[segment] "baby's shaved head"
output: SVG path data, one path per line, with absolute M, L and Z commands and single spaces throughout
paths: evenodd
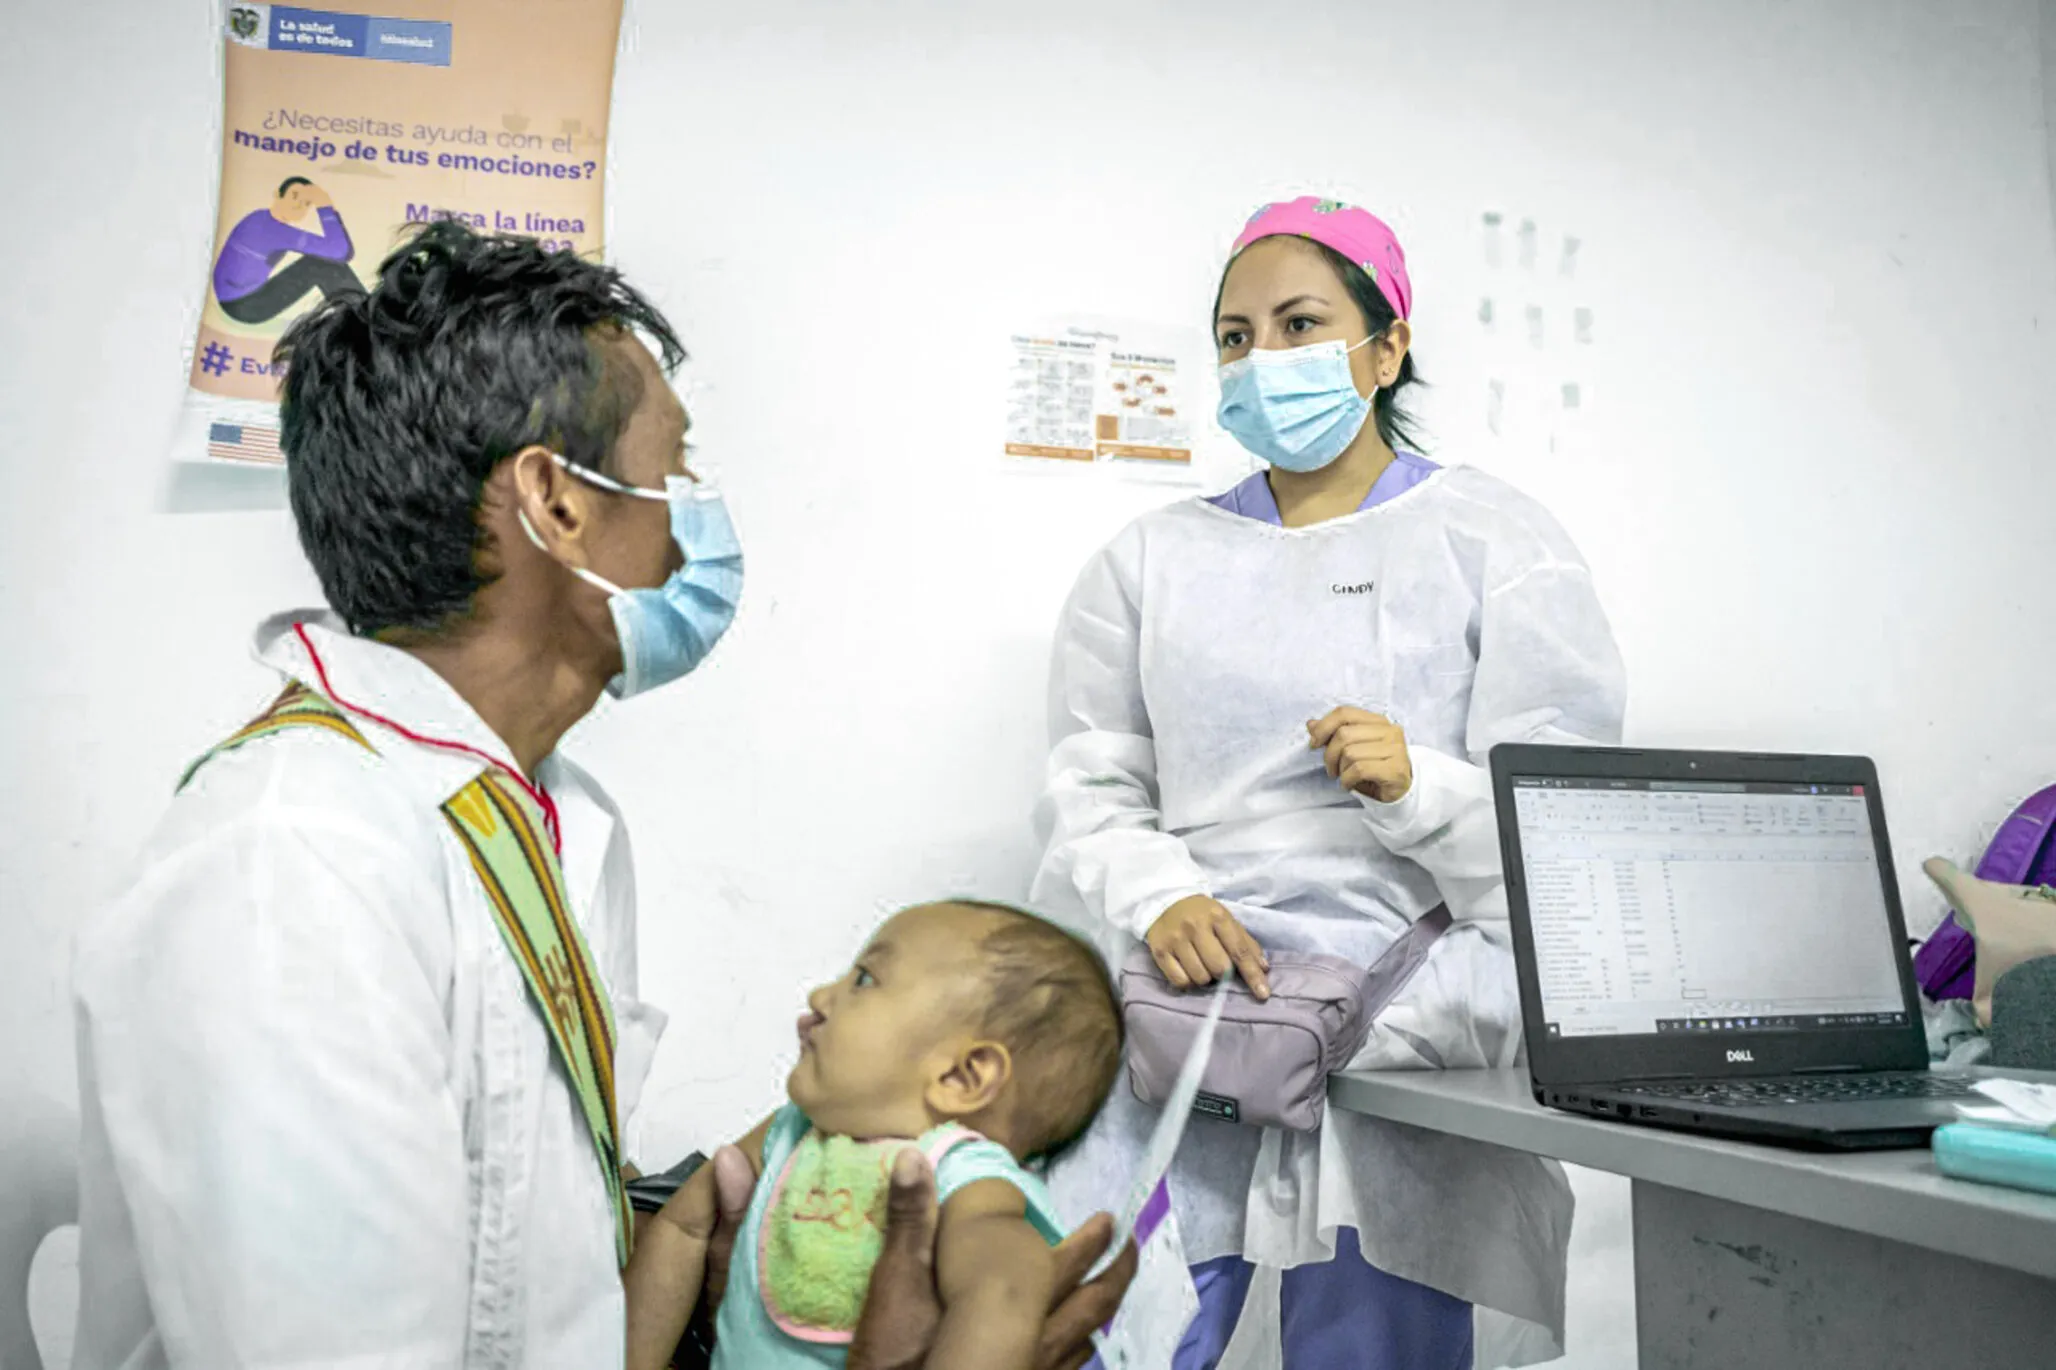
M 1086 1130 L 1116 1081 L 1123 1053 L 1123 1027 L 1112 979 L 1101 956 L 1084 941 L 1036 915 L 1006 905 L 958 899 L 950 904 L 984 913 L 991 925 L 979 943 L 984 1007 L 982 1030 L 1009 1048 L 1019 1089 L 1017 1111 L 1021 1155 L 1044 1155 L 1062 1149 Z

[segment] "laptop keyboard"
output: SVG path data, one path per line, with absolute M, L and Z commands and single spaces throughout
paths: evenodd
M 1973 1082 L 1961 1077 L 1914 1072 L 1810 1076 L 1789 1078 L 1654 1082 L 1616 1086 L 1618 1093 L 1710 1106 L 1748 1107 L 1904 1099 L 1960 1099 L 1974 1095 Z

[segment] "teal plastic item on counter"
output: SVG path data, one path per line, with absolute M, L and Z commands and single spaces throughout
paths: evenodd
M 1967 1123 L 1956 1123 L 1939 1127 L 1933 1135 L 1932 1146 L 1939 1170 L 1946 1175 L 1963 1180 L 2056 1194 L 2056 1136 Z

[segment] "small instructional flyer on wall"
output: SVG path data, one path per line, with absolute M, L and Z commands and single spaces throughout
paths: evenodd
M 231 1 L 220 6 L 223 96 L 217 216 L 188 371 L 188 391 L 172 453 L 175 460 L 279 464 L 274 346 L 295 321 L 325 301 L 365 293 L 380 263 L 410 229 L 441 220 L 533 238 L 548 250 L 600 253 L 608 122 L 623 0 L 343 0 L 316 8 Z
M 1010 335 L 1005 456 L 1028 463 L 1076 463 L 1158 478 L 1195 480 L 1196 421 L 1207 398 L 1195 395 L 1207 340 L 1191 330 L 1083 315 L 1041 320 Z
M 1088 462 L 1096 459 L 1094 414 L 1100 365 L 1098 344 L 1091 339 L 1068 336 L 1056 329 L 1013 334 L 1005 451 L 1009 457 Z

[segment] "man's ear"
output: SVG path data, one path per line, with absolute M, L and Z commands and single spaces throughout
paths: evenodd
M 547 554 L 569 565 L 583 567 L 588 563 L 582 543 L 591 525 L 592 504 L 589 490 L 566 472 L 545 447 L 528 446 L 503 463 L 490 484 L 499 484 L 517 524 L 512 531 L 521 542 L 533 545 L 528 532 L 519 528 L 519 520 L 525 518 L 527 526 Z
M 995 1104 L 1011 1078 L 1012 1066 L 1010 1050 L 999 1042 L 979 1041 L 962 1048 L 927 1087 L 925 1101 L 933 1112 L 952 1118 L 969 1117 L 983 1112 Z

